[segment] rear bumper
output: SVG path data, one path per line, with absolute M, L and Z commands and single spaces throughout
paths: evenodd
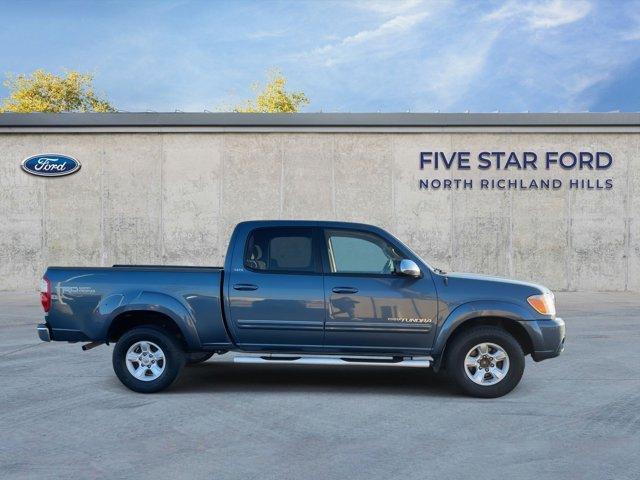
M 566 333 L 565 322 L 560 318 L 556 318 L 552 320 L 540 320 L 524 322 L 532 340 L 533 346 L 532 358 L 537 362 L 547 359 L 557 357 L 563 352 L 564 348 Z
M 37 326 L 37 330 L 38 336 L 42 341 L 49 342 L 51 341 L 51 333 L 47 324 L 45 322 L 44 324 L 40 324 Z
M 37 333 L 40 340 L 48 342 L 53 341 L 64 341 L 72 343 L 84 341 L 91 341 L 97 339 L 92 339 L 79 330 L 67 329 L 59 329 L 53 328 L 47 323 L 42 323 L 37 326 Z

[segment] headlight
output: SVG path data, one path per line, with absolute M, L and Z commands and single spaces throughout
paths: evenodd
M 542 294 L 538 295 L 534 295 L 527 298 L 527 302 L 539 313 L 545 315 L 556 315 L 555 302 L 553 293 L 549 292 Z

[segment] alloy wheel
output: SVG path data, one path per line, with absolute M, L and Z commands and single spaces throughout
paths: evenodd
M 504 379 L 509 370 L 509 357 L 504 348 L 494 343 L 485 342 L 476 345 L 470 349 L 465 357 L 464 368 L 466 375 L 475 383 L 482 386 L 488 386 L 497 384 Z
M 147 341 L 138 341 L 130 346 L 126 354 L 126 365 L 129 372 L 137 379 L 143 381 L 152 381 L 158 379 L 164 371 L 166 366 L 166 359 L 163 351 L 157 344 Z

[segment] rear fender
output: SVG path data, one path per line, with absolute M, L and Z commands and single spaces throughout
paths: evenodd
M 122 294 L 114 294 L 103 299 L 97 307 L 96 312 L 100 319 L 104 329 L 102 338 L 107 338 L 107 333 L 114 319 L 124 313 L 134 311 L 146 311 L 160 313 L 172 319 L 180 330 L 190 350 L 197 350 L 201 348 L 201 342 L 196 327 L 194 316 L 189 307 L 170 295 L 158 292 L 143 291 L 138 293 L 130 302 L 125 299 L 130 295 Z

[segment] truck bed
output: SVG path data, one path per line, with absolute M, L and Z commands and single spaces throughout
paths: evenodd
M 221 298 L 223 271 L 221 267 L 163 266 L 153 265 L 115 265 L 111 267 L 49 267 L 44 275 L 50 282 L 53 301 L 46 319 L 53 340 L 74 341 L 108 341 L 111 330 L 121 326 L 131 312 L 146 311 L 150 315 L 165 316 L 184 329 L 182 335 L 190 348 L 224 347 L 230 343 L 223 320 L 221 308 Z

